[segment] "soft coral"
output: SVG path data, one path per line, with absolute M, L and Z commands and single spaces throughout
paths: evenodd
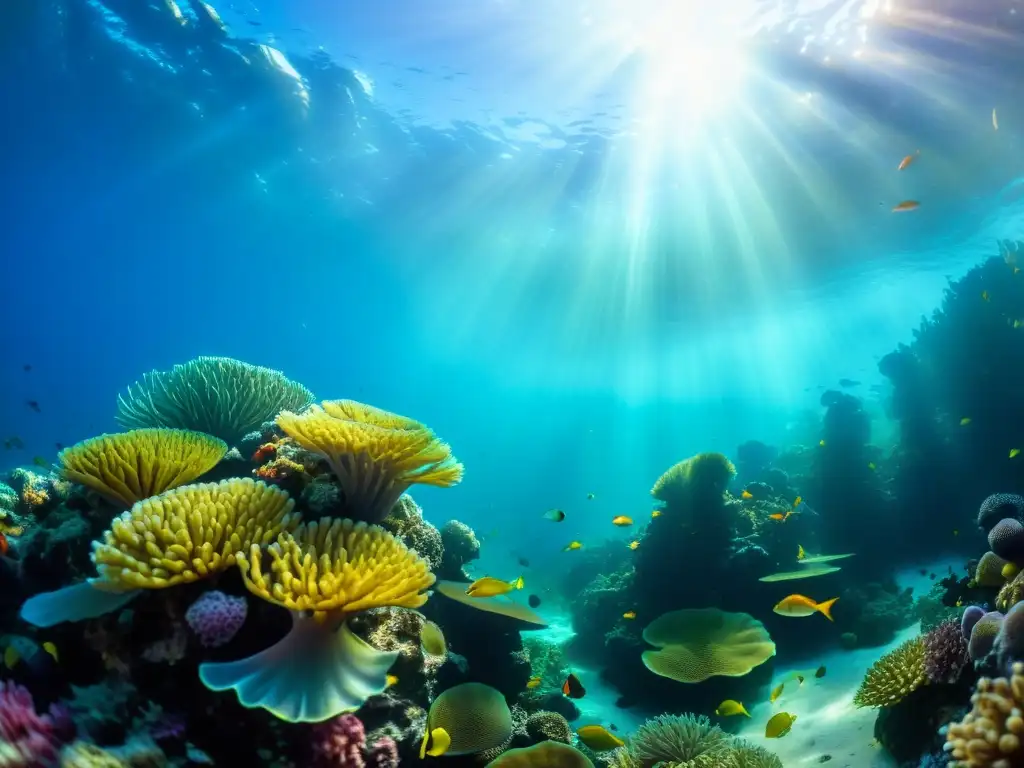
M 56 764 L 61 746 L 73 735 L 74 726 L 66 712 L 57 705 L 51 706 L 48 714 L 40 715 L 36 712 L 32 696 L 27 689 L 12 682 L 0 682 L 0 761 L 3 765 L 21 768 L 44 768 Z

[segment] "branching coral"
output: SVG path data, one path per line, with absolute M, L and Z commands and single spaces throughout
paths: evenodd
M 1021 744 L 1024 737 L 1024 718 L 1021 713 L 1024 708 L 1024 663 L 1014 663 L 1011 678 L 981 678 L 971 699 L 972 708 L 961 722 L 949 725 L 945 748 L 955 761 L 952 765 L 964 768 L 1008 768 L 1019 765 L 1024 755 Z
M 66 479 L 86 486 L 115 502 L 129 507 L 140 500 L 191 482 L 214 467 L 229 449 L 223 441 L 202 433 L 176 429 L 152 428 L 101 436 L 83 441 L 61 451 L 58 457 L 61 473 Z
M 859 707 L 890 707 L 927 682 L 925 666 L 925 645 L 921 636 L 906 641 L 889 653 L 884 655 L 869 669 L 854 698 L 854 704 Z
M 313 402 L 313 394 L 301 385 L 290 380 L 278 371 L 225 357 L 202 356 L 183 364 L 175 365 L 170 371 L 152 371 L 118 398 L 117 422 L 127 429 L 150 427 L 172 427 L 207 432 L 235 446 L 246 433 L 256 430 L 282 410 L 299 411 Z
M 340 481 L 349 516 L 373 522 L 380 522 L 390 513 L 396 501 L 411 485 L 416 483 L 445 487 L 453 486 L 462 480 L 463 467 L 452 455 L 450 447 L 425 426 L 406 418 L 351 401 L 325 401 L 322 407 L 313 406 L 301 414 L 285 411 L 277 417 L 277 425 L 302 447 L 324 457 Z
M 937 683 L 951 683 L 956 681 L 968 660 L 968 645 L 958 620 L 950 619 L 939 624 L 923 637 L 925 671 L 929 681 Z

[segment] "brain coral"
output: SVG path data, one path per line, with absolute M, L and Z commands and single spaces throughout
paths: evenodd
M 972 708 L 960 723 L 951 723 L 948 728 L 946 750 L 956 762 L 952 765 L 967 768 L 1009 768 L 1020 765 L 1024 756 L 1021 749 L 1024 736 L 1024 718 L 1021 713 L 1024 708 L 1024 663 L 1014 663 L 1011 678 L 981 678 L 971 699 Z
M 572 731 L 565 717 L 557 713 L 543 710 L 535 712 L 528 717 L 526 724 L 527 735 L 535 741 L 551 740 L 568 744 L 572 744 Z
M 432 703 L 428 713 L 424 741 L 432 730 L 443 727 L 452 741 L 445 755 L 454 756 L 472 754 L 486 751 L 504 744 L 512 734 L 513 726 L 512 715 L 503 695 L 494 688 L 480 683 L 470 682 L 455 686 L 441 693 Z
M 704 609 L 684 609 L 663 614 L 649 624 L 643 631 L 643 639 L 658 649 L 644 651 L 641 659 L 653 673 L 682 682 L 696 683 L 717 675 L 736 677 L 744 675 L 776 654 L 775 646 L 763 625 L 748 614 L 725 612 L 714 608 Z
M 978 585 L 988 587 L 1001 587 L 1007 580 L 1003 573 L 1003 568 L 1008 564 L 1006 560 L 1002 558 L 990 551 L 985 553 L 980 559 L 976 568 L 974 580 Z
M 991 551 L 1005 560 L 1019 566 L 1024 563 L 1024 525 L 1019 520 L 1012 518 L 1004 518 L 997 523 L 988 534 L 988 540 Z
M 978 661 L 984 658 L 992 649 L 1003 620 L 1003 614 L 996 612 L 989 612 L 976 622 L 972 629 L 968 644 L 969 657 L 973 661 Z
M 286 378 L 281 372 L 229 358 L 204 356 L 175 366 L 169 371 L 152 371 L 118 398 L 117 422 L 127 429 L 150 427 L 173 427 L 204 432 L 215 436 L 235 446 L 246 433 L 256 430 L 265 422 L 271 420 L 282 410 L 299 411 L 313 402 L 313 394 L 301 385 Z
M 969 639 L 974 626 L 985 614 L 985 609 L 979 606 L 973 605 L 965 608 L 964 612 L 961 619 L 961 627 L 962 633 L 965 639 Z
M 984 500 L 980 507 L 977 521 L 979 526 L 987 531 L 1000 520 L 1004 518 L 1020 518 L 1024 512 L 1024 497 L 1014 494 L 999 493 L 991 495 Z
M 736 472 L 735 468 L 730 460 L 720 453 L 701 453 L 678 463 L 666 471 L 656 482 L 651 491 L 652 497 L 671 506 L 686 504 L 694 494 L 711 493 L 723 493 Z
M 923 639 L 919 637 L 906 641 L 889 653 L 884 655 L 869 669 L 854 698 L 854 704 L 859 707 L 890 707 L 927 682 L 925 667 L 925 647 Z

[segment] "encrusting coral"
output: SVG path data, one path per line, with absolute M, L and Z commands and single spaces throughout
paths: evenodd
M 951 765 L 963 768 L 1010 768 L 1021 764 L 1023 758 L 1024 718 L 1021 713 L 1024 706 L 1024 664 L 1018 662 L 1013 665 L 1010 678 L 983 678 L 978 681 L 975 692 L 971 698 L 972 708 L 960 723 L 949 724 L 945 749 L 953 759 Z
M 927 682 L 925 663 L 925 645 L 922 637 L 918 637 L 906 641 L 892 651 L 881 657 L 867 672 L 854 698 L 854 704 L 859 707 L 890 707 Z
M 214 467 L 224 456 L 229 447 L 222 440 L 203 433 L 177 429 L 151 428 L 101 436 L 83 441 L 61 451 L 58 456 L 59 469 L 64 478 L 92 489 L 114 502 L 129 507 L 138 501 L 191 482 Z
M 243 707 L 263 707 L 279 718 L 290 721 L 319 722 L 360 707 L 367 698 L 387 688 L 387 674 L 399 652 L 379 652 L 351 631 L 346 618 L 359 611 L 386 606 L 417 608 L 427 601 L 424 591 L 435 582 L 427 563 L 386 530 L 360 522 L 326 518 L 300 526 L 293 534 L 284 532 L 265 550 L 257 544 L 238 553 L 238 563 L 247 588 L 256 596 L 292 611 L 293 628 L 279 643 L 249 658 L 234 662 L 202 664 L 199 671 L 202 682 L 213 690 L 235 690 Z
M 117 422 L 125 428 L 170 427 L 195 430 L 215 436 L 234 446 L 248 433 L 257 429 L 283 410 L 299 411 L 314 402 L 312 393 L 302 385 L 290 380 L 278 371 L 225 357 L 201 356 L 186 363 L 173 366 L 170 371 L 152 371 L 118 398 Z
M 277 417 L 277 425 L 302 447 L 323 457 L 337 477 L 345 498 L 346 515 L 376 523 L 387 517 L 400 496 L 415 483 L 447 487 L 461 482 L 464 467 L 452 455 L 450 447 L 425 426 L 412 420 L 352 401 L 326 401 L 320 406 L 312 406 L 301 414 L 286 410 Z

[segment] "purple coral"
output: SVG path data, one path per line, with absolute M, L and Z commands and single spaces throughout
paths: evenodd
M 1000 557 L 1014 564 L 1024 564 L 1024 525 L 1019 520 L 1012 518 L 1004 518 L 997 523 L 988 534 L 988 540 L 991 551 Z
M 391 737 L 383 736 L 375 742 L 369 750 L 367 761 L 368 768 L 397 768 L 399 761 L 398 747 L 396 742 Z
M 996 637 L 1000 630 L 1004 617 L 1001 612 L 988 612 L 974 625 L 968 643 L 968 650 L 970 659 L 977 662 L 985 658 L 993 648 Z
M 31 692 L 13 682 L 0 682 L 0 740 L 10 753 L 3 765 L 32 767 L 51 764 L 56 762 L 61 746 L 74 735 L 74 727 L 65 711 L 57 705 L 51 706 L 48 714 L 42 715 L 37 714 Z
M 365 745 L 365 731 L 362 721 L 355 715 L 346 713 L 319 725 L 314 730 L 313 750 L 317 766 L 344 768 L 365 768 L 363 753 Z
M 968 644 L 961 630 L 960 623 L 955 619 L 950 619 L 939 624 L 924 636 L 923 640 L 925 651 L 924 661 L 926 674 L 931 682 L 951 683 L 956 681 L 968 660 Z
M 981 606 L 971 605 L 966 608 L 961 619 L 961 626 L 963 637 L 969 639 L 972 631 L 977 622 L 985 615 L 985 611 Z
M 991 495 L 984 500 L 980 507 L 977 521 L 979 526 L 986 531 L 990 530 L 997 522 L 1005 518 L 1015 518 L 1020 519 L 1024 514 L 1024 497 L 1014 494 L 999 493 Z
M 204 593 L 189 607 L 185 615 L 188 625 L 199 638 L 200 642 L 207 647 L 218 647 L 230 641 L 237 633 L 245 621 L 247 613 L 247 603 L 245 597 L 233 597 L 219 591 L 213 590 Z

